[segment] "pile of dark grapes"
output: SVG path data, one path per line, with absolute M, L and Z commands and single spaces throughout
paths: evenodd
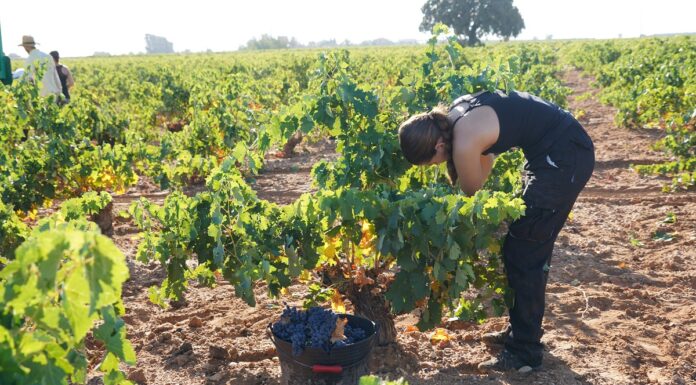
M 271 328 L 273 333 L 279 338 L 288 342 L 292 343 L 293 354 L 297 355 L 301 354 L 305 347 L 320 348 L 327 352 L 333 347 L 340 347 L 355 343 L 366 338 L 366 334 L 363 329 L 346 325 L 344 332 L 345 339 L 337 342 L 331 343 L 331 338 L 335 328 L 339 315 L 328 309 L 324 309 L 320 307 L 312 307 L 306 311 L 294 307 L 286 306 L 280 318 L 280 320 L 272 324 Z
M 293 349 L 293 354 L 298 355 L 302 352 L 307 340 L 306 326 L 307 320 L 307 313 L 301 310 L 287 306 L 285 307 L 280 320 L 272 325 L 272 332 L 279 338 L 292 343 Z
M 318 307 L 312 307 L 307 312 L 307 326 L 309 329 L 310 346 L 314 348 L 321 348 L 327 351 L 330 349 L 330 339 L 335 328 L 338 315 L 329 310 Z

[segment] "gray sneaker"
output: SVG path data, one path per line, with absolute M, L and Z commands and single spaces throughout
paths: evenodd
M 528 373 L 534 370 L 540 369 L 542 365 L 536 366 L 531 366 L 513 353 L 507 350 L 503 350 L 499 355 L 483 362 L 479 363 L 478 369 L 484 371 L 490 370 L 503 371 L 509 371 L 513 370 L 519 373 Z
M 486 333 L 481 336 L 481 341 L 488 345 L 504 345 L 506 340 L 511 333 L 511 329 L 508 325 L 508 327 L 502 331 Z

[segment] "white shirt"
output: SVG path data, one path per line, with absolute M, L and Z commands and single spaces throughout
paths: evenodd
M 33 80 L 40 67 L 42 71 L 45 71 L 41 81 L 42 86 L 40 93 L 41 96 L 56 95 L 60 95 L 62 91 L 59 77 L 57 73 L 54 60 L 51 56 L 36 49 L 35 49 L 30 52 L 28 57 L 26 60 L 26 68 L 29 77 Z
M 23 68 L 19 68 L 13 72 L 13 79 L 16 80 L 22 78 L 22 77 L 25 73 L 25 71 Z

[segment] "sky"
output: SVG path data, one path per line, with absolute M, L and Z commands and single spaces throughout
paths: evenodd
M 45 0 L 20 1 L 7 0 L 0 8 L 0 23 L 4 53 L 26 54 L 19 45 L 22 35 L 33 35 L 42 51 L 59 50 L 63 57 L 88 56 L 98 51 L 121 54 L 145 52 L 145 33 L 163 36 L 173 43 L 176 51 L 234 51 L 250 39 L 264 34 L 293 37 L 303 44 L 313 41 L 335 39 L 339 42 L 348 40 L 354 43 L 381 38 L 395 41 L 405 39 L 427 40 L 428 35 L 419 31 L 424 0 L 280 0 L 226 1 L 198 0 L 194 2 L 182 2 L 171 0 L 121 0 L 117 1 Z M 635 37 L 654 34 L 696 32 L 696 0 L 514 0 L 527 26 L 517 38 L 521 40 L 543 39 L 551 35 L 554 39 Z

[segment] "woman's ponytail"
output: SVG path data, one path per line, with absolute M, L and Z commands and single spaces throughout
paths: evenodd
M 450 181 L 454 186 L 457 182 L 458 176 L 454 163 L 452 150 L 453 132 L 453 126 L 448 116 L 447 108 L 440 104 L 428 113 L 429 118 L 434 122 L 439 130 L 444 142 L 447 155 L 447 170 Z

